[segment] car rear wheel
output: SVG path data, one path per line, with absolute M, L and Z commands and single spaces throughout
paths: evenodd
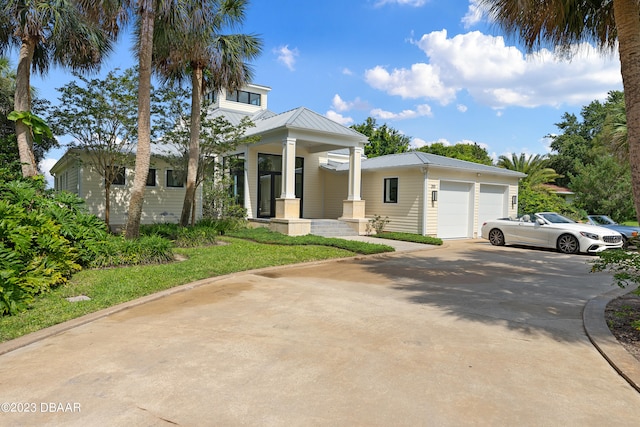
M 500 229 L 492 229 L 489 233 L 489 240 L 492 245 L 497 246 L 501 246 L 505 244 L 504 236 Z
M 559 237 L 557 243 L 557 249 L 561 252 L 567 254 L 573 254 L 579 252 L 579 243 L 576 237 L 572 235 L 568 234 L 564 234 Z

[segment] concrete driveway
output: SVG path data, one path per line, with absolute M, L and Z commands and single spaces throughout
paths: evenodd
M 613 289 L 606 275 L 588 273 L 590 257 L 511 247 L 493 247 L 481 240 L 446 243 L 445 247 L 386 256 L 337 261 L 233 275 L 89 322 L 0 356 L 0 425 L 56 425 L 185 426 L 230 425 L 458 426 L 462 425 L 635 426 L 640 418 L 640 394 L 615 371 L 589 341 L 583 328 L 582 311 L 588 300 Z

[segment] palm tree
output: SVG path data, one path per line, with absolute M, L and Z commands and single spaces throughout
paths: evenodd
M 640 23 L 640 2 L 636 0 L 517 0 L 480 0 L 481 5 L 487 8 L 491 17 L 508 33 L 517 36 L 529 50 L 544 43 L 562 48 L 569 53 L 572 45 L 584 41 L 593 42 L 603 51 L 614 51 L 617 46 L 620 59 L 625 101 L 627 124 L 627 140 L 636 213 L 640 220 Z
M 100 27 L 90 22 L 82 7 L 74 1 L 67 0 L 51 1 L 31 1 L 10 0 L 0 3 L 0 53 L 3 54 L 12 48 L 19 48 L 19 54 L 14 101 L 14 110 L 20 112 L 31 112 L 31 88 L 30 83 L 31 69 L 45 75 L 51 65 L 58 65 L 80 71 L 94 69 L 98 67 L 102 58 L 111 48 L 110 40 Z M 16 122 L 16 135 L 23 176 L 33 176 L 38 173 L 33 148 L 30 128 L 19 118 Z
M 557 174 L 554 169 L 546 167 L 547 161 L 547 156 L 538 154 L 526 156 L 523 152 L 520 156 L 512 152 L 511 158 L 503 155 L 499 157 L 497 165 L 503 168 L 524 173 L 528 175 L 521 181 L 528 183 L 532 187 L 542 184 L 550 183 L 562 176 Z
M 224 87 L 228 90 L 237 90 L 251 80 L 253 73 L 247 62 L 260 54 L 261 42 L 256 36 L 239 34 L 224 35 L 220 32 L 226 27 L 232 28 L 240 25 L 244 20 L 247 0 L 211 0 L 188 5 L 188 13 L 179 19 L 174 19 L 170 22 L 165 19 L 156 19 L 157 30 L 154 34 L 154 67 L 166 80 L 180 84 L 190 76 L 192 88 L 188 161 L 185 197 L 180 222 L 182 226 L 188 225 L 195 199 L 200 152 L 199 141 L 201 130 L 201 120 L 202 98 L 205 90 L 218 91 Z

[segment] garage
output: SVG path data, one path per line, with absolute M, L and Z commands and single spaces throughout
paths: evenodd
M 473 210 L 473 197 L 472 192 L 473 184 L 464 182 L 442 181 L 440 183 L 438 206 L 438 220 L 437 237 L 442 238 L 468 238 L 472 237 Z
M 478 213 L 478 223 L 479 227 L 485 222 L 489 220 L 494 220 L 501 217 L 506 217 L 508 211 L 507 200 L 508 188 L 507 186 L 499 185 L 481 184 L 480 187 Z

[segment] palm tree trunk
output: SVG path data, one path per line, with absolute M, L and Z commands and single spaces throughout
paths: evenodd
M 138 99 L 138 139 L 134 175 L 125 234 L 129 239 L 138 237 L 142 213 L 146 183 L 150 165 L 150 108 L 151 74 L 154 21 L 154 0 L 140 0 L 140 12 L 141 28 L 139 52 L 139 76 Z
M 618 34 L 619 48 L 627 121 L 627 135 L 633 192 L 637 219 L 640 221 L 640 26 L 639 22 L 640 8 L 637 0 L 614 0 L 613 4 L 614 8 L 615 22 Z
M 31 103 L 30 70 L 35 48 L 35 42 L 30 39 L 24 39 L 20 49 L 18 67 L 16 77 L 16 86 L 14 104 L 15 111 L 31 111 Z M 34 176 L 38 174 L 38 171 L 33 151 L 31 131 L 29 127 L 24 124 L 22 120 L 16 120 L 16 132 L 20 161 L 22 164 L 22 172 L 24 177 Z
M 182 226 L 187 226 L 189 223 L 192 206 L 195 199 L 197 173 L 200 154 L 199 151 L 199 141 L 201 122 L 201 98 L 203 74 L 202 68 L 198 67 L 194 67 L 192 71 L 192 89 L 191 112 L 191 121 L 188 164 L 185 195 L 180 222 Z

